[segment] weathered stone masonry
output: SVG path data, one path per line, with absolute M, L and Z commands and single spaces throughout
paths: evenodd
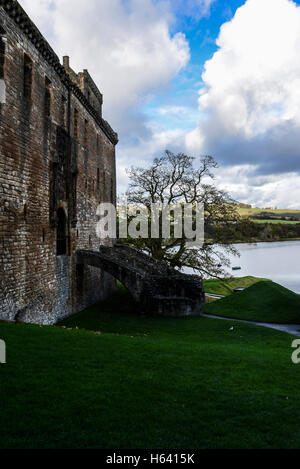
M 102 95 L 86 70 L 77 75 L 70 67 L 69 58 L 65 57 L 62 65 L 50 46 L 17 2 L 0 0 L 0 225 L 0 319 L 28 321 L 46 324 L 55 322 L 60 318 L 81 310 L 109 294 L 114 287 L 114 279 L 99 269 L 88 265 L 76 265 L 75 250 L 99 250 L 99 241 L 96 236 L 96 208 L 100 201 L 115 201 L 116 193 L 115 150 L 118 138 L 107 122 L 102 119 Z

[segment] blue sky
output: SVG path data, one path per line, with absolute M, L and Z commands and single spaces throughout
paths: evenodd
M 216 175 L 216 183 L 238 200 L 262 207 L 300 208 L 300 15 L 299 0 L 85 0 L 19 0 L 59 55 L 70 55 L 73 68 L 77 71 L 87 67 L 104 95 L 104 116 L 118 132 L 120 137 L 117 153 L 119 191 L 123 192 L 127 186 L 126 168 L 132 165 L 147 165 L 167 148 L 174 151 L 183 151 L 198 157 L 208 153 L 216 158 L 220 167 Z
M 197 18 L 186 15 L 184 5 L 176 11 L 176 22 L 171 29 L 172 33 L 183 31 L 189 44 L 191 57 L 189 63 L 169 84 L 161 93 L 158 92 L 150 101 L 145 104 L 144 111 L 150 118 L 154 118 L 167 128 L 171 129 L 179 124 L 186 129 L 192 129 L 195 122 L 195 116 L 200 119 L 197 100 L 199 88 L 203 85 L 202 76 L 205 63 L 209 60 L 218 49 L 216 42 L 221 26 L 226 22 L 232 20 L 238 8 L 245 4 L 245 0 L 233 0 L 229 1 L 215 0 L 211 6 L 210 13 L 203 17 Z M 173 119 L 168 116 L 160 114 L 157 110 L 161 105 L 185 106 L 188 104 L 191 110 L 194 109 L 195 113 L 188 119 L 184 116 L 173 116 Z M 300 0 L 295 0 L 296 4 L 300 5 Z
M 162 104 L 178 106 L 184 106 L 188 103 L 193 108 L 198 109 L 197 100 L 199 87 L 202 83 L 202 75 L 205 62 L 211 58 L 218 48 L 216 42 L 221 27 L 226 21 L 230 21 L 237 9 L 245 3 L 245 0 L 238 0 L 226 1 L 216 0 L 211 6 L 210 13 L 203 17 L 197 18 L 186 15 L 184 5 L 176 11 L 176 20 L 171 30 L 173 34 L 183 31 L 189 44 L 190 50 L 191 58 L 187 66 L 171 81 L 166 90 L 162 93 L 157 93 L 155 97 L 145 106 L 145 110 L 152 117 L 154 110 Z M 162 118 L 162 122 L 166 125 L 171 127 L 173 123 Z M 182 125 L 190 125 L 190 121 L 185 124 L 183 121 Z

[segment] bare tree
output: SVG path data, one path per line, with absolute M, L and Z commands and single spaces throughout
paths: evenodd
M 188 267 L 202 275 L 220 278 L 228 275 L 226 268 L 230 266 L 228 258 L 228 253 L 238 254 L 234 246 L 226 238 L 226 230 L 221 229 L 227 225 L 235 223 L 239 218 L 234 202 L 227 193 L 218 189 L 214 183 L 214 175 L 213 171 L 217 168 L 217 164 L 211 156 L 204 156 L 198 161 L 193 157 L 181 153 L 175 154 L 167 150 L 163 156 L 155 159 L 149 168 L 133 167 L 127 171 L 130 181 L 129 188 L 126 195 L 129 203 L 137 206 L 141 204 L 150 210 L 152 204 L 158 203 L 173 205 L 184 203 L 190 204 L 203 203 L 205 212 L 205 244 L 200 248 L 196 246 L 191 246 L 186 237 L 176 238 L 173 229 L 169 238 L 147 239 L 128 239 L 126 242 L 147 253 L 156 259 L 168 262 L 171 267 L 178 268 Z

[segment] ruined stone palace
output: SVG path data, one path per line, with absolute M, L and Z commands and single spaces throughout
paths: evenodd
M 99 240 L 96 235 L 96 210 L 99 202 L 115 202 L 116 190 L 115 147 L 118 141 L 117 135 L 102 117 L 102 95 L 86 69 L 77 75 L 71 68 L 69 58 L 64 56 L 63 65 L 52 49 L 16 0 L 0 0 L 0 319 L 51 324 L 61 318 L 79 311 L 109 295 L 115 286 L 114 278 L 100 269 L 86 264 L 76 265 L 76 250 L 99 251 Z

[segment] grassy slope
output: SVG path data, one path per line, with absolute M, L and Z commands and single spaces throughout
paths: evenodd
M 122 293 L 112 301 L 103 303 L 65 321 L 67 326 L 79 326 L 103 331 L 99 335 L 83 330 L 69 331 L 54 327 L 40 327 L 0 323 L 0 337 L 7 342 L 8 365 L 0 365 L 0 398 L 2 403 L 0 415 L 0 446 L 6 448 L 172 448 L 300 448 L 300 435 L 298 420 L 294 417 L 300 413 L 299 389 L 300 367 L 291 363 L 291 337 L 285 334 L 253 326 L 202 318 L 184 319 L 140 318 L 133 312 L 134 308 L 129 297 Z M 229 331 L 231 324 L 235 324 L 234 331 Z
M 228 287 L 231 291 L 238 287 L 248 287 L 258 282 L 262 281 L 266 281 L 268 280 L 251 276 L 246 276 L 244 277 L 239 277 L 227 279 L 223 281 L 216 279 L 212 279 L 204 280 L 204 288 L 206 292 L 218 295 L 222 295 L 227 296 L 231 294 Z M 225 284 L 228 288 L 225 287 Z
M 206 313 L 228 317 L 264 322 L 270 322 L 286 324 L 291 323 L 300 324 L 300 296 L 281 286 L 273 282 L 258 282 L 244 291 L 234 294 L 205 306 Z

